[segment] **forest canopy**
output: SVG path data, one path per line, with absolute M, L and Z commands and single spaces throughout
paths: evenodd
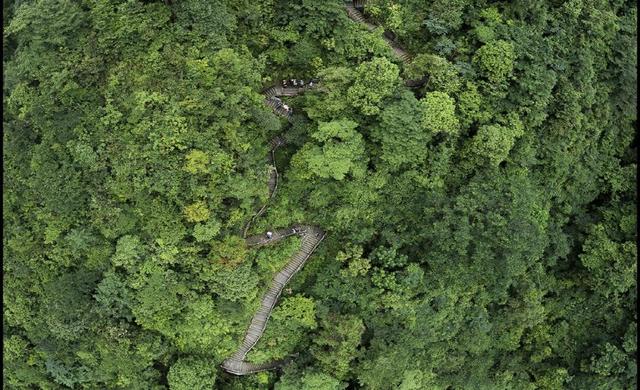
M 375 30 L 349 19 L 343 1 L 223 0 L 8 0 L 3 3 L 3 380 L 10 389 L 358 389 L 628 389 L 637 387 L 637 297 L 637 177 L 637 7 L 626 0 L 428 0 L 368 0 L 363 13 Z M 328 234 L 311 258 L 286 287 L 259 343 L 247 358 L 258 363 L 294 357 L 280 369 L 239 377 L 225 372 L 219 365 L 235 351 L 272 277 L 302 245 L 295 236 L 259 249 L 247 246 L 242 234 L 247 222 L 268 199 L 270 141 L 278 135 L 288 140 L 275 156 L 280 179 L 277 194 L 251 228 L 252 234 L 303 223 L 319 225 Z M 284 99 L 297 119 L 291 124 L 264 105 L 263 89 L 290 79 L 319 80 L 321 87 Z M 398 59 L 388 40 L 413 55 L 408 64 Z M 405 80 L 422 80 L 410 88 Z

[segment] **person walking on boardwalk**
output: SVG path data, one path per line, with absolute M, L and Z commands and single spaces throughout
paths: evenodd
M 268 240 L 271 240 L 273 235 L 274 234 L 270 231 L 269 230 L 266 234 Z

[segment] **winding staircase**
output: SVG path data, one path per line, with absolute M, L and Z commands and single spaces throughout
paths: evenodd
M 268 181 L 269 197 L 267 201 L 252 217 L 245 227 L 243 233 L 247 246 L 256 247 L 273 244 L 293 235 L 301 237 L 301 249 L 295 253 L 287 263 L 273 278 L 267 291 L 263 296 L 259 308 L 253 317 L 245 334 L 243 341 L 234 354 L 224 361 L 221 366 L 227 372 L 237 375 L 245 375 L 277 368 L 288 362 L 291 359 L 277 360 L 272 362 L 257 364 L 245 361 L 246 356 L 257 343 L 262 336 L 272 311 L 278 300 L 284 287 L 303 266 L 325 237 L 326 233 L 319 226 L 309 225 L 297 225 L 287 228 L 273 231 L 269 239 L 265 234 L 247 237 L 247 233 L 253 222 L 263 214 L 277 190 L 279 176 L 275 163 L 275 151 L 286 142 L 284 138 L 278 136 L 271 141 L 271 149 L 268 157 L 271 168 Z M 308 85 L 304 87 L 295 87 L 273 86 L 263 91 L 266 105 L 272 108 L 274 112 L 292 122 L 291 110 L 287 110 L 279 97 L 292 97 L 304 92 L 312 87 Z M 379 27 L 368 22 L 362 12 L 365 1 L 361 0 L 345 2 L 345 8 L 349 18 L 366 26 L 368 30 L 372 31 Z M 394 41 L 385 36 L 383 38 L 393 50 L 396 56 L 405 63 L 410 62 L 411 56 Z M 416 81 L 407 80 L 407 85 L 411 86 L 410 82 Z

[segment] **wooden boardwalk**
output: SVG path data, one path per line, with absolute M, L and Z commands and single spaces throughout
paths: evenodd
M 348 17 L 353 20 L 364 25 L 370 32 L 379 27 L 369 22 L 360 9 L 364 9 L 366 1 L 362 0 L 351 1 L 345 2 L 345 7 Z M 386 35 L 394 35 L 386 31 L 381 38 L 389 45 L 396 57 L 402 61 L 406 65 L 410 63 L 413 59 L 410 53 L 409 53 L 393 39 Z M 422 86 L 426 83 L 426 77 L 413 80 L 405 80 L 405 86 L 412 88 L 418 88 Z
M 232 356 L 224 361 L 221 366 L 225 371 L 237 375 L 245 375 L 276 368 L 287 362 L 287 360 L 283 360 L 261 364 L 256 364 L 244 361 L 248 353 L 257 343 L 263 334 L 272 311 L 278 300 L 284 287 L 289 281 L 302 267 L 316 249 L 325 236 L 325 232 L 320 227 L 309 225 L 295 225 L 288 228 L 273 230 L 270 238 L 265 234 L 247 237 L 251 224 L 264 213 L 270 201 L 276 193 L 278 184 L 278 173 L 275 162 L 275 152 L 277 148 L 285 144 L 286 140 L 280 136 L 271 140 L 271 149 L 268 157 L 270 164 L 269 177 L 268 181 L 269 199 L 250 220 L 245 227 L 243 234 L 247 246 L 253 247 L 273 244 L 291 236 L 296 235 L 302 238 L 300 250 L 295 253 L 288 262 L 273 278 L 267 291 L 263 296 L 259 308 L 253 317 L 246 332 L 242 343 Z M 272 87 L 264 91 L 267 103 L 278 114 L 290 118 L 290 113 L 279 110 L 275 98 L 284 93 L 288 96 L 294 96 L 307 90 L 309 88 L 292 88 Z
M 353 4 L 357 2 L 345 2 L 345 8 L 349 17 L 353 20 L 364 25 L 369 31 L 373 31 L 379 27 L 368 22 L 363 14 L 356 6 L 360 7 L 365 5 L 361 0 L 360 4 Z M 385 41 L 392 49 L 395 55 L 405 64 L 411 62 L 411 55 L 407 52 L 398 44 L 394 41 L 390 39 L 385 35 L 382 37 Z
M 326 234 L 321 228 L 314 226 L 302 225 L 297 227 L 294 233 L 292 228 L 274 231 L 271 239 L 267 239 L 265 235 L 256 236 L 247 238 L 247 243 L 254 246 L 272 244 L 294 234 L 302 237 L 301 247 L 299 251 L 294 254 L 289 261 L 273 278 L 267 291 L 263 297 L 259 308 L 252 318 L 241 345 L 231 357 L 223 362 L 222 367 L 229 372 L 241 375 L 277 367 L 277 364 L 254 365 L 250 363 L 244 362 L 246 355 L 256 345 L 263 333 L 272 310 L 277 302 L 283 288 L 289 281 L 302 267 L 324 238 Z
M 369 31 L 373 31 L 379 27 L 368 22 L 362 13 L 356 8 L 354 4 L 350 2 L 345 2 L 345 8 L 349 17 L 353 20 L 364 25 Z
M 270 201 L 274 196 L 277 190 L 279 176 L 275 162 L 275 152 L 277 148 L 285 144 L 286 140 L 281 137 L 276 137 L 271 142 L 271 149 L 268 157 L 270 165 L 268 183 L 269 197 L 267 201 L 250 220 L 245 227 L 243 234 L 246 244 L 254 247 L 273 244 L 293 235 L 301 237 L 301 247 L 272 279 L 267 291 L 263 296 L 259 308 L 252 318 L 241 344 L 231 357 L 225 360 L 221 366 L 227 372 L 237 375 L 245 375 L 273 369 L 281 366 L 292 359 L 279 360 L 260 364 L 246 362 L 245 359 L 250 350 L 255 347 L 263 334 L 272 311 L 276 304 L 284 287 L 291 279 L 304 265 L 324 238 L 326 234 L 321 228 L 313 225 L 295 225 L 288 228 L 273 230 L 271 238 L 264 234 L 247 237 L 251 224 L 264 213 Z M 280 96 L 295 96 L 311 88 L 308 85 L 304 87 L 293 87 L 273 86 L 263 91 L 265 98 L 265 104 L 272 108 L 275 113 L 292 121 L 291 111 L 284 108 Z M 364 7 L 365 1 L 361 0 L 344 3 L 349 18 L 363 24 L 372 32 L 378 27 L 369 23 L 359 9 Z M 411 62 L 411 56 L 393 40 L 384 35 L 383 38 L 393 50 L 395 54 L 403 63 Z M 411 86 L 419 85 L 421 81 L 407 80 L 406 85 Z
M 246 238 L 248 231 L 255 220 L 261 216 L 265 212 L 267 207 L 269 203 L 274 197 L 277 190 L 278 182 L 279 175 L 275 163 L 275 149 L 284 143 L 277 142 L 276 146 L 272 146 L 272 148 L 269 154 L 269 161 L 270 165 L 269 172 L 269 176 L 267 184 L 268 185 L 269 195 L 267 202 L 259 209 L 257 213 L 253 215 L 246 225 L 243 232 L 243 237 Z M 274 145 L 274 141 L 272 141 L 272 145 Z

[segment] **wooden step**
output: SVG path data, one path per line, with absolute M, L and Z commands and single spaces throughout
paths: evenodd
M 322 238 L 317 238 L 322 232 L 316 228 L 303 225 L 294 225 L 296 233 L 293 233 L 292 228 L 276 230 L 270 243 L 291 235 L 296 234 L 302 236 L 302 244 L 300 250 L 294 254 L 288 263 L 274 277 L 269 287 L 262 297 L 261 304 L 251 320 L 242 343 L 236 352 L 232 355 L 231 359 L 224 362 L 222 366 L 226 371 L 239 375 L 243 375 L 253 371 L 257 372 L 274 366 L 274 362 L 258 365 L 254 365 L 244 361 L 245 356 L 257 343 L 262 336 L 273 308 L 277 302 L 282 290 L 295 273 L 299 271 Z M 253 243 L 261 243 L 265 238 L 264 234 L 247 238 L 246 240 Z
M 264 95 L 268 98 L 270 98 L 278 95 L 278 89 L 275 87 L 271 87 L 269 88 L 263 92 L 263 96 Z

